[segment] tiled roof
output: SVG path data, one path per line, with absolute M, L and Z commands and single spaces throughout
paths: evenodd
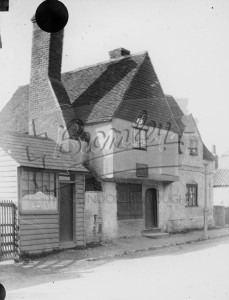
M 183 133 L 185 126 L 182 121 L 184 114 L 175 100 L 172 96 L 164 95 L 158 79 L 147 52 L 140 54 L 131 55 L 101 63 L 62 74 L 62 81 L 75 112 L 76 118 L 80 118 L 85 123 L 89 123 L 107 121 L 114 117 L 120 118 L 134 122 L 140 113 L 145 109 L 148 114 L 148 123 L 152 122 L 164 124 L 168 122 L 171 124 L 171 130 L 175 132 L 179 132 Z M 29 85 L 19 88 L 0 114 L 0 132 L 8 130 L 19 132 L 28 132 L 28 110 L 29 102 L 28 95 Z M 61 100 L 66 98 L 63 92 L 66 92 L 57 83 L 52 82 L 53 87 L 56 94 L 62 105 L 67 104 Z M 213 160 L 210 152 L 204 145 L 204 159 Z
M 185 115 L 179 106 L 174 98 L 175 97 L 169 96 L 171 95 L 166 95 L 166 98 L 170 107 L 171 111 L 176 123 L 179 128 L 181 135 L 184 132 L 185 128 L 185 126 L 182 120 L 185 116 Z
M 110 120 L 113 116 L 121 102 L 125 94 L 139 67 L 143 62 L 147 54 L 143 53 L 144 54 L 133 55 L 113 60 L 85 68 L 63 74 L 62 79 L 74 108 L 76 116 L 86 123 L 97 122 Z
M 178 131 L 167 102 L 161 88 L 147 52 L 140 54 L 127 56 L 80 69 L 62 74 L 62 81 L 64 85 L 75 111 L 76 117 L 81 119 L 85 123 L 97 122 L 110 120 L 114 116 L 132 121 L 136 119 L 138 115 L 145 108 L 149 113 L 149 120 L 162 123 L 171 122 L 171 130 Z M 4 120 L 2 129 L 6 127 L 7 114 L 11 116 L 8 120 L 11 131 L 28 132 L 28 85 L 18 89 L 13 97 L 6 106 L 0 114 L 0 119 Z M 61 105 L 62 94 L 59 96 L 59 89 L 58 85 L 52 82 L 55 92 L 60 99 Z
M 219 169 L 215 172 L 214 177 L 214 181 L 213 186 L 216 187 L 229 187 L 229 169 Z
M 213 156 L 212 151 L 211 153 L 203 142 L 203 159 L 210 161 L 215 161 L 216 159 L 214 155 Z
M 0 148 L 10 155 L 17 163 L 20 166 L 26 166 L 30 167 L 39 168 L 69 171 L 77 171 L 88 172 L 77 160 L 77 154 L 74 160 L 70 154 L 66 153 L 64 154 L 60 149 L 55 142 L 49 139 L 41 138 L 19 133 L 9 133 L 0 137 Z

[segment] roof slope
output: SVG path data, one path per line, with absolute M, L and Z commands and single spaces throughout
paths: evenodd
M 211 153 L 203 142 L 203 159 L 211 161 L 215 161 L 216 159 L 216 158 L 212 153 L 212 151 Z
M 168 128 L 166 124 L 170 123 L 170 130 L 176 132 L 180 131 L 174 119 L 170 109 L 169 105 L 165 96 L 162 89 L 148 54 L 147 54 L 143 62 L 139 67 L 138 71 L 130 84 L 122 101 L 121 102 L 119 107 L 114 116 L 120 118 L 134 122 L 139 115 L 144 109 L 147 113 L 147 120 L 146 124 L 159 124 Z
M 166 97 L 168 101 L 170 107 L 174 118 L 179 128 L 181 133 L 183 133 L 185 129 L 185 125 L 183 121 L 185 116 L 185 115 L 179 106 L 174 98 L 175 97 L 169 96 L 171 95 L 166 95 Z M 215 156 L 211 153 L 203 142 L 203 159 L 206 160 L 211 161 L 215 161 Z
M 213 185 L 215 187 L 229 187 L 229 169 L 219 169 L 215 172 L 214 176 L 214 180 Z
M 7 153 L 21 166 L 25 166 L 37 168 L 52 169 L 59 170 L 74 171 L 78 171 L 87 172 L 87 170 L 80 164 L 68 153 L 64 154 L 56 143 L 50 139 L 40 138 L 24 134 L 15 133 L 11 133 L 0 137 L 0 147 Z
M 144 54 L 132 55 L 113 60 L 68 73 L 62 75 L 64 84 L 74 107 L 76 116 L 86 123 L 97 122 L 110 120 L 112 118 L 124 96 L 139 67 L 143 62 L 147 54 L 143 53 Z
M 166 98 L 170 107 L 172 113 L 176 123 L 179 128 L 181 134 L 183 133 L 185 129 L 185 125 L 182 121 L 182 120 L 185 116 L 185 115 L 179 106 L 174 98 L 175 97 L 169 96 L 171 95 L 166 95 Z
M 85 123 L 97 122 L 110 120 L 113 116 L 134 121 L 140 112 L 145 108 L 149 113 L 149 120 L 162 123 L 170 122 L 172 125 L 170 130 L 179 131 L 175 123 L 168 104 L 161 88 L 147 52 L 140 54 L 130 55 L 73 71 L 62 74 L 62 80 L 75 112 L 76 118 L 80 118 Z M 20 132 L 28 132 L 28 85 L 18 89 L 12 99 L 9 101 L 7 111 L 6 106 L 0 114 L 0 118 L 3 119 L 3 114 L 11 116 L 8 120 L 10 124 L 10 130 Z M 56 94 L 58 92 L 58 87 L 54 86 Z M 7 126 L 4 121 L 2 129 Z M 20 112 L 15 115 L 15 111 Z M 59 103 L 63 105 L 66 103 Z
M 26 85 L 24 86 L 20 86 L 16 91 L 10 100 L 5 106 L 0 113 L 0 133 L 3 131 L 13 131 L 25 133 L 28 132 L 29 116 L 29 87 L 30 86 Z

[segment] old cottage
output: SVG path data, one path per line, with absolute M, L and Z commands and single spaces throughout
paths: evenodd
M 191 115 L 186 117 L 172 96 L 165 95 L 147 52 L 132 54 L 128 50 L 121 48 L 111 51 L 109 60 L 101 63 L 61 74 L 61 66 L 63 39 L 63 31 L 52 34 L 41 31 L 33 18 L 34 25 L 30 84 L 19 88 L 2 111 L 0 117 L 1 132 L 17 132 L 2 141 L 2 148 L 9 160 L 13 160 L 14 172 L 17 176 L 19 191 L 14 193 L 14 198 L 19 204 L 21 219 L 21 235 L 26 236 L 25 240 L 30 240 L 26 226 L 38 227 L 39 220 L 54 220 L 57 231 L 55 245 L 48 248 L 59 247 L 66 223 L 65 240 L 62 245 L 67 247 L 105 239 L 111 239 L 121 236 L 137 235 L 152 229 L 159 231 L 171 232 L 191 228 L 203 227 L 203 209 L 205 192 L 208 196 L 208 216 L 209 224 L 213 224 L 212 203 L 212 178 L 214 166 L 214 157 L 204 145 L 194 119 Z M 42 194 L 42 198 L 48 198 L 50 202 L 46 212 L 42 208 L 34 213 L 34 199 Z M 50 178 L 43 185 L 48 185 L 48 189 L 40 189 L 38 183 L 30 188 L 30 178 L 40 178 L 42 173 L 42 178 Z M 28 155 L 25 148 L 31 144 L 38 154 Z M 64 189 L 63 194 L 57 190 L 67 181 L 74 187 Z M 61 219 L 61 213 L 65 214 L 65 209 L 69 211 L 69 220 Z M 31 246 L 25 250 L 45 250 L 45 247 Z M 53 184 L 55 178 L 56 189 L 52 194 L 51 179 Z M 72 203 L 67 208 L 61 203 L 68 200 Z M 20 151 L 10 150 L 20 143 Z M 39 157 L 35 165 L 31 157 Z M 7 197 L 6 193 L 0 191 L 1 197 Z M 8 138 L 12 141 L 9 147 L 6 142 Z M 56 151 L 53 157 L 49 148 Z M 47 235 L 40 238 L 49 241 Z M 33 239 L 33 245 L 40 244 Z M 23 161 L 20 156 L 26 155 Z M 204 184 L 207 175 L 207 186 Z

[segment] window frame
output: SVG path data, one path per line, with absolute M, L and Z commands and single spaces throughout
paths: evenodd
M 19 208 L 20 214 L 25 215 L 38 214 L 42 215 L 49 214 L 59 214 L 59 199 L 58 195 L 59 181 L 59 171 L 54 170 L 50 170 L 35 168 L 25 167 L 21 167 L 18 169 L 19 199 Z M 48 195 L 47 192 L 43 192 L 43 186 L 45 186 L 45 184 L 43 184 L 43 173 L 49 173 L 49 191 L 50 189 L 50 174 L 54 174 L 54 193 L 50 195 L 55 197 L 57 201 L 57 209 L 52 209 L 26 210 L 22 209 L 22 202 L 21 202 L 24 195 L 23 194 L 23 180 L 26 181 L 23 177 L 23 172 L 28 172 L 28 187 L 29 189 L 30 183 L 29 181 L 33 182 L 29 178 L 30 174 L 29 172 L 33 172 L 35 173 L 42 172 L 42 178 L 41 182 L 42 184 L 42 188 L 37 191 L 35 186 L 35 189 L 33 194 L 32 194 L 28 188 L 27 192 L 29 193 L 25 195 L 33 195 L 35 194 L 40 191 L 46 195 Z M 26 191 L 25 188 L 24 191 Z
M 186 186 L 186 207 L 198 207 L 198 184 L 194 182 L 192 183 L 187 183 Z M 190 201 L 189 199 L 190 195 L 190 191 L 189 190 L 194 188 L 195 189 L 194 196 L 195 194 L 195 199 Z
M 198 142 L 197 140 L 193 138 L 194 139 L 190 139 L 189 144 L 190 144 L 189 149 L 189 155 L 192 156 L 198 156 Z
M 133 141 L 133 148 L 135 149 L 142 150 L 146 151 L 147 149 L 147 130 L 149 129 L 143 126 L 139 126 L 135 125 L 133 127 L 133 137 L 132 135 Z M 142 133 L 144 133 L 144 140 L 142 143 Z M 138 138 L 136 141 L 136 137 L 138 137 Z

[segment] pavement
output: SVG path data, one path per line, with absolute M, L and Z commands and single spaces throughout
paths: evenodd
M 163 240 L 149 240 L 145 238 L 120 239 L 112 246 L 111 244 L 91 249 L 80 250 L 81 258 L 78 254 L 79 250 L 69 250 L 44 257 L 11 265 L 0 265 L 0 281 L 6 288 L 7 300 L 21 299 L 26 300 L 58 300 L 63 298 L 88 300 L 93 299 L 107 300 L 140 299 L 156 299 L 199 300 L 204 299 L 213 300 L 229 300 L 229 291 L 228 282 L 229 278 L 228 269 L 229 259 L 228 255 L 229 247 L 229 229 L 223 229 L 210 231 L 210 239 L 202 242 L 202 232 L 191 232 L 181 235 L 174 235 Z M 138 240 L 138 248 L 133 251 L 131 240 L 135 246 Z M 103 256 L 101 250 L 107 249 Z M 94 253 L 90 257 L 85 255 Z M 168 242 L 172 238 L 173 242 Z M 100 256 L 96 256 L 97 251 Z
M 83 249 L 70 249 L 40 257 L 24 260 L 18 263 L 12 263 L 6 262 L 0 263 L 0 282 L 3 283 L 6 288 L 11 290 L 36 284 L 40 284 L 47 281 L 57 280 L 62 276 L 69 277 L 71 273 L 74 273 L 78 270 L 86 270 L 92 266 L 104 264 L 105 262 L 117 257 L 122 258 L 128 257 L 145 256 L 149 251 L 152 253 L 171 247 L 188 244 L 193 244 L 204 240 L 203 235 L 203 231 L 198 230 L 180 234 L 171 234 L 165 237 L 156 239 L 151 239 L 143 236 L 139 236 L 127 238 L 122 238 Z M 229 228 L 221 228 L 209 230 L 209 240 L 225 237 L 229 237 Z
M 22 265 L 41 263 L 45 263 L 51 259 L 55 259 L 59 262 L 68 258 L 69 261 L 76 261 L 85 260 L 90 261 L 108 258 L 118 257 L 144 251 L 155 250 L 167 247 L 179 245 L 192 243 L 204 240 L 203 234 L 203 230 L 195 230 L 184 233 L 180 233 L 170 234 L 164 237 L 159 238 L 155 239 L 151 239 L 144 236 L 137 236 L 120 238 L 110 241 L 106 241 L 105 243 L 93 244 L 85 248 L 79 249 L 74 248 L 72 249 L 66 249 L 56 253 L 47 254 L 47 255 L 32 259 L 28 258 L 17 264 L 18 265 Z M 208 231 L 208 239 L 213 239 L 222 237 L 229 236 L 229 227 L 219 227 Z M 6 261 L 4 262 L 0 262 L 0 265 L 11 264 L 15 261 Z

